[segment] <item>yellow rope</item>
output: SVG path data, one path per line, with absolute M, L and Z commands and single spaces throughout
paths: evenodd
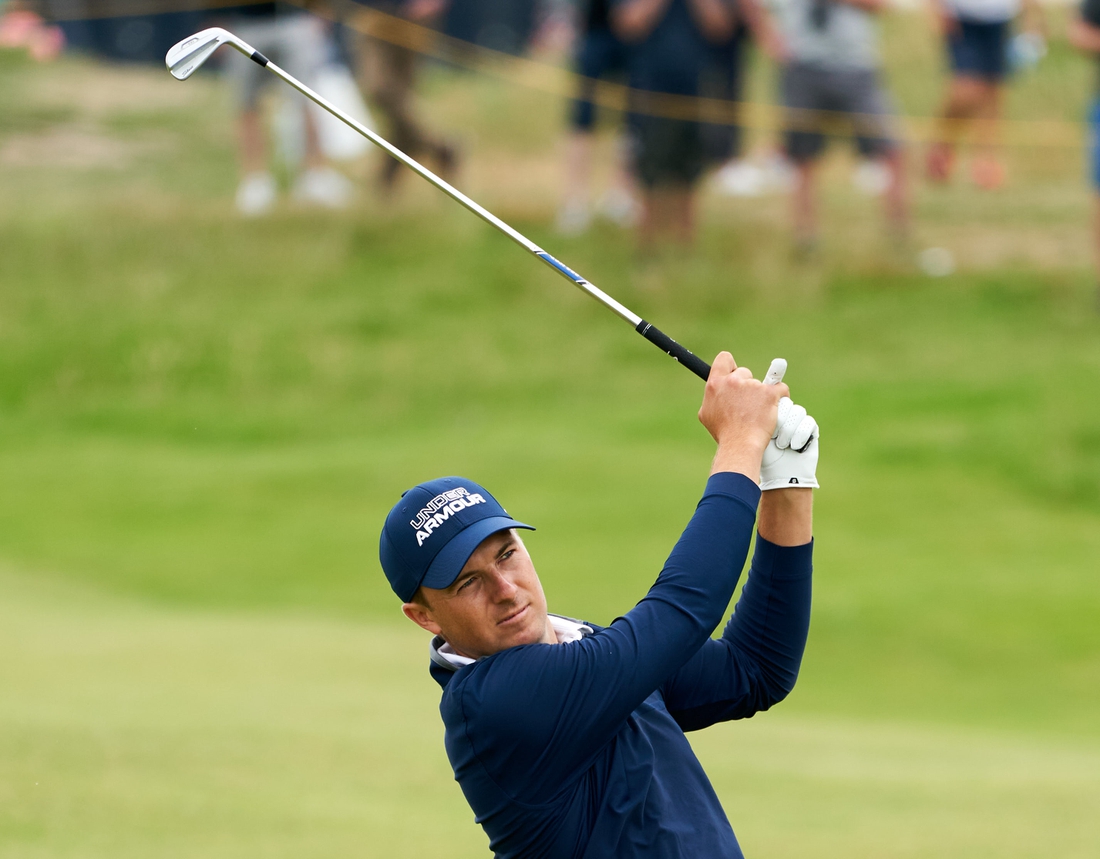
M 427 56 L 532 89 L 565 98 L 576 98 L 583 92 L 584 99 L 604 108 L 678 119 L 691 119 L 773 132 L 789 129 L 841 134 L 847 126 L 873 135 L 882 125 L 884 117 L 835 112 L 794 110 L 771 104 L 647 92 L 609 81 L 587 78 L 565 69 L 472 44 L 374 9 L 360 7 L 341 21 L 356 31 Z M 999 124 L 1007 133 L 1005 142 L 1017 146 L 1078 149 L 1084 144 L 1081 124 L 1054 120 L 1004 120 Z M 935 117 L 886 117 L 886 122 L 901 121 L 901 137 L 917 143 L 958 136 L 965 122 L 945 122 Z
M 306 0 L 288 1 L 326 19 L 338 21 L 362 34 L 465 69 L 565 99 L 582 98 L 603 108 L 669 118 L 696 120 L 719 125 L 733 125 L 772 133 L 790 129 L 821 132 L 832 135 L 844 134 L 848 128 L 872 135 L 896 122 L 902 127 L 898 136 L 914 143 L 959 136 L 964 123 L 946 123 L 938 118 L 906 116 L 878 116 L 788 109 L 772 104 L 647 92 L 609 81 L 588 78 L 561 67 L 516 56 L 458 39 L 399 17 L 346 0 L 334 0 L 344 14 L 331 11 L 332 3 L 320 4 Z M 1085 144 L 1083 124 L 1054 120 L 1002 120 L 999 124 L 1005 145 L 1024 147 L 1079 149 Z M 50 16 L 54 22 L 214 9 L 257 4 L 265 0 L 113 0 L 94 13 Z

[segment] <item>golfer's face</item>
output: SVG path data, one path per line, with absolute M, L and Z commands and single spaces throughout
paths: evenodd
M 423 589 L 429 605 L 431 617 L 446 641 L 460 654 L 477 659 L 520 644 L 551 643 L 554 639 L 548 622 L 545 597 L 531 559 L 523 543 L 514 530 L 495 533 L 485 539 L 469 559 L 455 582 L 446 589 Z

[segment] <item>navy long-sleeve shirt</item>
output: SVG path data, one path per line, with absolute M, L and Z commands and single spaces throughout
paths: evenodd
M 683 733 L 726 720 L 749 717 L 784 698 L 795 682 L 808 632 L 812 545 L 783 548 L 759 538 L 746 586 L 720 639 L 710 639 L 736 586 L 748 552 L 760 490 L 740 473 L 713 474 L 692 518 L 650 591 L 628 614 L 576 641 L 557 645 L 535 644 L 511 648 L 455 670 L 433 661 L 431 672 L 443 687 L 441 706 L 447 751 L 456 778 L 498 857 L 561 859 L 742 857 L 742 853 L 719 800 Z

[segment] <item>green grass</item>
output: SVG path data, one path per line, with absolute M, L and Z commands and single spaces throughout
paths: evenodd
M 443 757 L 435 691 L 424 675 L 424 640 L 412 626 L 353 623 L 272 613 L 172 610 L 37 583 L 0 571 L 0 648 L 13 657 L 0 662 L 0 753 L 5 778 L 0 781 L 0 841 L 9 857 L 162 856 L 485 856 L 485 845 Z M 747 851 L 775 857 L 854 856 L 1090 857 L 1095 850 L 1100 779 L 1100 743 L 985 730 L 929 726 L 859 717 L 827 718 L 783 710 L 742 724 L 722 726 L 692 737 Z
M 403 488 L 446 472 L 476 476 L 539 530 L 528 539 L 554 609 L 606 623 L 642 596 L 690 512 L 705 476 L 712 443 L 695 419 L 701 385 L 611 316 L 422 182 L 383 203 L 365 192 L 352 212 L 329 216 L 287 205 L 255 224 L 232 216 L 233 129 L 228 97 L 211 78 L 177 84 L 160 71 L 100 68 L 73 59 L 42 68 L 0 52 L 0 661 L 0 852 L 6 857 L 165 855 L 485 855 L 484 841 L 449 774 L 422 634 L 403 621 L 375 562 L 379 522 Z M 724 347 L 759 372 L 775 354 L 789 358 L 791 386 L 824 427 L 813 630 L 797 692 L 774 713 L 694 738 L 750 856 L 1085 857 L 1096 852 L 1100 759 L 1100 583 L 1100 336 L 1086 220 L 1091 207 L 1075 150 L 1012 149 L 1012 184 L 997 195 L 917 186 L 917 244 L 950 247 L 960 273 L 930 281 L 882 236 L 875 205 L 849 190 L 847 155 L 825 165 L 825 257 L 813 268 L 791 262 L 784 199 L 737 202 L 707 194 L 698 249 L 639 263 L 627 236 L 604 226 L 577 240 L 553 235 L 559 102 L 493 81 L 435 73 L 426 84 L 436 122 L 465 130 L 468 161 L 459 186 L 613 295 L 707 358 Z M 1087 88 L 1087 67 L 1060 48 L 1012 95 L 1019 118 L 1072 119 Z M 904 17 L 888 24 L 890 72 L 907 111 L 931 111 L 938 79 L 917 73 L 936 50 Z

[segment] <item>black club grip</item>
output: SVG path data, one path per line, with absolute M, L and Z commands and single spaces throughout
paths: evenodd
M 705 381 L 708 377 L 711 369 L 710 365 L 643 319 L 636 325 L 636 331 L 667 354 Z

